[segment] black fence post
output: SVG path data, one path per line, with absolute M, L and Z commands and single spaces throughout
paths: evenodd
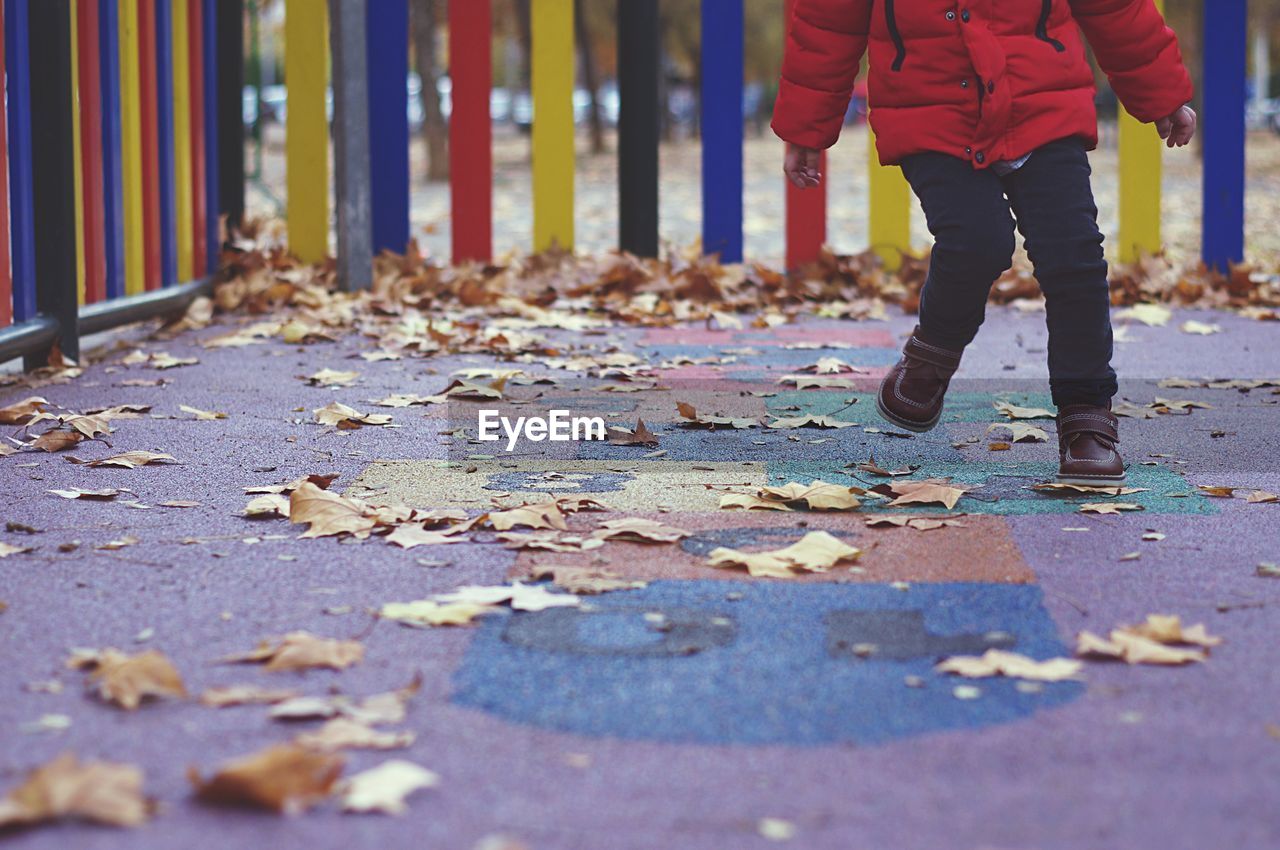
M 242 95 L 244 83 L 244 0 L 217 0 L 217 111 L 218 141 L 217 150 L 219 182 L 218 193 L 220 213 L 227 216 L 228 228 L 238 227 L 242 223 L 245 207 L 245 168 L 244 155 L 245 143 Z
M 619 244 L 622 249 L 643 257 L 656 257 L 658 253 L 658 221 L 659 179 L 658 145 L 659 133 L 659 17 L 658 0 L 617 0 L 618 61 L 620 108 L 618 133 L 619 213 Z
M 30 3 L 28 25 L 30 52 L 31 130 L 32 138 L 33 216 L 35 239 L 36 306 L 39 313 L 58 320 L 58 343 L 64 356 L 79 359 L 77 260 L 74 169 L 75 146 L 72 104 L 70 3 L 45 1 Z M 50 349 L 44 348 L 27 355 L 25 365 L 30 370 L 47 364 Z

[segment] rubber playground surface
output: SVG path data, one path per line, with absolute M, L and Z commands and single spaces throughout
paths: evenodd
M 913 325 L 895 309 L 885 321 L 806 320 L 775 327 L 539 330 L 569 352 L 644 369 L 654 386 L 615 392 L 617 379 L 592 369 L 556 368 L 473 354 L 365 362 L 357 335 L 314 346 L 276 341 L 207 349 L 201 341 L 228 331 L 225 325 L 163 341 L 137 338 L 68 383 L 0 389 L 0 407 L 35 393 L 75 412 L 136 403 L 150 412 L 118 423 L 108 446 L 82 442 L 71 453 L 85 459 L 131 450 L 166 451 L 179 462 L 131 469 L 68 464 L 63 455 L 30 451 L 0 457 L 5 543 L 35 548 L 0 560 L 0 794 L 60 752 L 141 766 L 156 817 L 138 830 L 65 823 L 4 835 L 13 848 L 369 847 L 556 850 L 801 847 L 803 850 L 1160 850 L 1280 847 L 1280 579 L 1258 575 L 1259 564 L 1280 562 L 1280 503 L 1246 501 L 1256 491 L 1280 492 L 1280 389 L 1195 386 L 1213 380 L 1280 379 L 1280 327 L 1219 312 L 1177 311 L 1165 326 L 1128 322 L 1115 362 L 1132 406 L 1151 412 L 1120 419 L 1130 486 L 1144 489 L 1122 498 L 1142 509 L 1115 514 L 1080 513 L 1093 494 L 1052 494 L 1030 488 L 1052 478 L 1057 456 L 1052 419 L 1026 423 L 1049 431 L 1049 443 L 1017 443 L 993 452 L 996 401 L 1047 407 L 1043 314 L 992 307 L 935 432 L 907 438 L 877 417 L 871 393 Z M 276 685 L 308 694 L 359 697 L 423 683 L 397 728 L 415 735 L 394 751 L 348 750 L 346 773 L 405 758 L 437 773 L 439 786 L 416 793 L 403 816 L 344 814 L 333 802 L 294 816 L 212 807 L 193 800 L 187 774 L 291 738 L 314 723 L 271 720 L 264 705 L 210 709 L 196 699 L 152 701 L 129 713 L 84 693 L 81 674 L 64 668 L 73 646 L 162 650 L 194 696 L 217 684 Z M 506 549 L 490 531 L 461 543 L 403 549 L 379 539 L 298 539 L 299 525 L 246 517 L 244 488 L 338 473 L 331 489 L 371 500 L 476 511 L 551 495 L 597 499 L 620 517 L 648 516 L 690 534 L 674 544 L 613 541 L 589 551 Z M 1081 629 L 1102 634 L 1151 614 L 1176 614 L 1224 639 L 1204 662 L 1178 667 L 1089 662 L 1078 680 L 958 679 L 933 668 L 948 656 L 1008 649 L 1039 659 L 1071 655 Z M 391 393 L 438 393 L 458 369 L 522 368 L 528 377 L 497 407 L 519 412 L 566 408 L 631 429 L 640 417 L 659 439 L 658 447 L 520 441 L 514 451 L 470 441 L 483 401 L 384 410 L 369 403 Z M 848 512 L 731 511 L 717 507 L 723 493 L 815 480 L 870 487 L 882 480 L 855 468 L 870 460 L 887 470 L 916 466 L 910 479 L 947 478 L 970 487 L 950 514 L 963 514 L 960 527 L 869 527 L 870 515 L 903 512 L 870 503 Z M 471 627 L 411 629 L 371 614 L 386 604 L 528 577 L 536 566 L 597 566 L 644 585 L 583 598 L 581 605 L 479 617 Z M 715 547 L 764 550 L 821 529 L 864 552 L 856 563 L 784 581 L 706 566 Z M 264 638 L 296 631 L 361 640 L 366 655 L 347 670 L 270 673 L 215 662 Z M 676 402 L 733 418 L 830 416 L 857 426 L 838 428 L 687 428 Z M 312 421 L 311 410 L 335 401 L 391 415 L 393 426 L 342 431 Z M 828 356 L 845 362 L 848 386 L 800 390 L 779 380 Z M 159 371 L 121 363 L 135 344 L 199 362 Z M 358 379 L 342 387 L 311 386 L 303 378 L 323 368 L 358 371 Z M 59 498 L 50 489 L 130 488 L 111 502 Z M 568 529 L 587 532 L 602 514 L 573 513 Z M 1188 319 L 1221 327 L 1206 336 L 1179 330 Z M 182 406 L 226 413 L 225 420 L 196 420 Z M 1234 498 L 1208 496 L 1200 487 L 1239 488 Z

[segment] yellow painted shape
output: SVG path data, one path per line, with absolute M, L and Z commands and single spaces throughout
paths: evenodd
M 285 79 L 287 88 L 286 164 L 287 170 L 287 217 L 290 250 L 303 262 L 317 262 L 328 255 L 329 202 L 328 157 L 328 126 L 326 114 L 327 38 L 327 4 L 318 0 L 285 0 Z
M 118 20 L 120 68 L 121 134 L 121 158 L 125 276 L 125 292 L 130 295 L 143 292 L 145 288 L 144 240 L 142 180 L 138 5 L 139 0 L 120 0 Z
M 173 127 L 176 241 L 178 282 L 187 282 L 193 278 L 194 253 L 191 139 L 190 60 L 189 56 L 188 7 L 186 0 L 174 0 L 172 8 Z
M 910 252 L 910 189 L 899 167 L 880 165 L 876 150 L 874 133 L 868 124 L 869 210 L 869 245 L 880 257 L 886 269 L 894 272 L 900 267 L 903 254 Z
M 1141 255 L 1156 253 L 1162 249 L 1161 227 L 1163 143 L 1153 125 L 1144 125 L 1121 108 L 1119 118 L 1119 236 L 1118 259 L 1122 262 L 1135 262 Z M 1164 0 L 1156 0 L 1157 7 L 1163 14 Z
M 533 197 L 534 205 L 534 251 L 544 251 L 555 245 L 570 251 L 574 243 L 574 128 L 572 99 L 574 79 L 574 3 L 569 0 L 532 0 L 532 88 L 534 107 L 532 138 Z
M 85 289 L 86 267 L 84 237 L 84 166 L 82 158 L 83 152 L 81 133 L 80 96 L 78 74 L 79 61 L 78 54 L 78 4 L 70 0 L 70 35 L 73 143 L 74 150 L 73 161 L 75 209 L 75 243 L 78 304 L 83 306 L 85 302 Z

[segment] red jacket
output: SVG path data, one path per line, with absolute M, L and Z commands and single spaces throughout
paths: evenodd
M 1091 150 L 1097 143 L 1094 81 L 1081 36 L 1082 31 L 1121 102 L 1133 116 L 1147 123 L 1170 115 L 1192 98 L 1192 86 L 1175 37 L 1150 0 L 795 0 L 772 127 L 781 139 L 811 148 L 828 148 L 838 137 L 864 52 L 869 52 L 869 106 L 881 163 L 894 164 L 913 152 L 936 151 L 970 159 L 976 169 L 1021 156 L 1051 141 L 1075 135 L 1085 139 Z

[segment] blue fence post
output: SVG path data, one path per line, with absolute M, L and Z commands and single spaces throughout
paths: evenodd
M 35 263 L 35 244 L 33 218 L 30 73 L 29 58 L 28 0 L 5 0 L 5 56 L 7 79 L 8 156 L 10 203 L 11 259 L 13 294 L 13 318 L 16 323 L 31 318 L 36 314 Z
M 741 262 L 743 254 L 743 117 L 744 27 L 743 0 L 701 0 L 701 102 L 703 249 L 708 254 L 718 254 L 723 262 Z
M 399 253 L 405 251 L 409 240 L 409 207 L 408 94 L 408 0 L 377 0 L 367 4 L 368 115 L 372 212 L 372 249 L 375 254 L 388 250 Z
M 1203 114 L 1200 124 L 1203 134 L 1203 182 L 1202 259 L 1208 267 L 1226 271 L 1231 263 L 1242 262 L 1244 255 L 1245 120 L 1247 32 L 1247 0 L 1215 0 L 1204 4 L 1203 95 Z
M 103 180 L 104 200 L 104 243 L 106 266 L 105 289 L 107 299 L 119 298 L 125 294 L 121 149 L 119 53 L 118 31 L 119 25 L 118 0 L 99 0 L 99 56 L 102 111 Z
M 203 62 L 205 159 L 207 244 L 206 249 L 207 271 L 211 274 L 217 271 L 220 265 L 221 250 L 219 212 L 221 208 L 219 196 L 219 132 L 218 73 L 219 65 L 217 0 L 203 0 L 202 11 Z
M 176 243 L 173 96 L 172 0 L 155 0 L 157 123 L 158 161 L 160 206 L 159 215 L 159 229 L 161 245 L 161 286 L 170 286 L 177 282 L 177 248 Z

